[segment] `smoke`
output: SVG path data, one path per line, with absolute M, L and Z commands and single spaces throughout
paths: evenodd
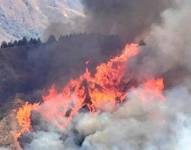
M 10 150 L 10 149 L 2 147 L 0 147 L 0 150 Z
M 113 0 L 81 0 L 83 10 L 80 11 L 85 15 L 71 18 L 68 22 L 58 21 L 54 22 L 52 21 L 47 29 L 44 34 L 45 41 L 50 35 L 55 35 L 53 36 L 58 37 L 64 35 L 75 33 L 99 33 L 109 35 L 119 35 L 125 42 L 128 41 L 139 40 L 149 32 L 152 24 L 161 22 L 161 15 L 160 17 L 161 12 L 168 8 L 173 6 L 172 0 Z
M 10 101 L 14 99 L 14 97 L 23 99 L 34 102 L 39 100 L 41 96 L 44 89 L 49 88 L 53 83 L 58 87 L 64 85 L 69 79 L 74 78 L 85 71 L 86 65 L 86 61 L 89 61 L 88 67 L 91 71 L 98 64 L 109 59 L 109 58 L 118 53 L 121 48 L 122 44 L 120 39 L 116 36 L 112 36 L 93 34 L 74 34 L 69 36 L 63 36 L 60 40 L 56 41 L 55 39 L 46 43 L 34 44 L 28 43 L 24 46 L 19 46 L 9 47 L 4 49 L 0 49 L 0 69 L 0 79 L 1 77 L 0 86 L 0 102 Z
M 182 128 L 180 131 L 179 136 L 180 136 L 180 140 L 178 141 L 178 145 L 177 149 L 179 149 L 188 150 L 189 148 L 189 144 L 191 141 L 189 137 L 191 136 L 191 131 L 190 133 L 191 129 L 191 125 L 189 124 L 191 124 L 190 119 L 188 121 L 187 118 L 184 117 L 183 119 L 183 123 L 187 123 L 186 124 L 187 127 Z
M 190 38 L 191 33 L 189 25 L 190 21 L 189 19 L 191 16 L 191 9 L 190 11 L 191 2 L 188 0 L 185 0 L 181 1 L 177 1 L 177 9 L 171 9 L 166 11 L 162 14 L 164 19 L 163 20 L 163 24 L 160 26 L 154 26 L 151 35 L 148 40 L 149 43 L 154 43 L 150 45 L 159 50 L 161 54 L 158 56 L 162 55 L 164 63 L 163 64 L 163 68 L 166 69 L 172 68 L 173 66 L 182 65 L 186 67 L 186 68 L 190 70 L 190 59 L 189 59 L 191 54 L 190 51 L 190 44 L 191 36 Z
M 177 149 L 186 150 L 190 143 L 190 124 L 191 118 L 190 116 L 191 112 L 189 108 L 191 103 L 190 94 L 187 87 L 183 86 L 179 86 L 171 90 L 165 92 L 166 101 L 162 102 L 155 97 L 155 95 L 146 95 L 147 103 L 141 101 L 138 93 L 142 91 L 142 87 L 141 86 L 134 91 L 129 91 L 129 95 L 126 103 L 118 107 L 115 111 L 109 112 L 103 112 L 96 116 L 88 113 L 81 113 L 77 115 L 70 126 L 66 129 L 64 131 L 50 128 L 48 131 L 44 131 L 40 130 L 33 133 L 33 139 L 31 143 L 25 143 L 24 149 L 28 150 L 39 149 L 53 149 L 57 148 L 59 150 L 63 149 L 70 150 L 104 149 L 105 150 L 114 149 L 119 150 L 117 149 L 148 150 L 158 150 L 163 149 L 168 150 Z
M 60 150 L 65 149 L 65 148 L 62 142 L 59 138 L 60 138 L 60 135 L 53 132 L 38 132 L 34 137 L 34 139 L 32 143 L 28 145 L 27 145 L 26 149 L 29 150 L 41 149 L 43 150 L 47 149 L 47 150 L 51 149 L 50 150 L 54 149 L 55 150 Z
M 150 27 L 153 23 L 160 23 L 161 20 L 160 13 L 167 8 L 173 6 L 171 5 L 171 1 L 167 0 L 112 0 L 81 0 L 85 7 L 85 10 L 84 10 L 87 15 L 86 23 L 88 32 L 97 32 L 111 34 L 116 34 L 122 36 L 125 41 L 132 40 L 133 40 L 142 34 L 143 34 L 149 31 Z
M 77 16 L 79 17 L 71 18 L 71 20 L 67 22 L 51 22 L 48 26 L 46 30 L 44 31 L 43 36 L 43 41 L 47 41 L 49 37 L 53 35 L 56 39 L 58 39 L 62 36 L 66 35 L 82 33 L 86 33 L 84 23 L 85 18 L 83 17 Z
M 190 55 L 191 57 L 190 48 L 190 40 L 191 40 L 190 36 L 191 34 L 189 25 L 190 23 L 191 11 L 190 10 L 191 2 L 188 0 L 179 1 L 179 0 L 174 1 L 174 8 L 168 9 L 161 13 L 162 21 L 161 19 L 161 24 L 153 24 L 149 33 L 145 38 L 146 46 L 142 47 L 142 52 L 135 62 L 134 60 L 129 67 L 134 71 L 134 75 L 138 78 L 146 78 L 152 76 L 162 76 L 166 78 L 167 83 L 166 83 L 168 87 L 173 87 L 174 85 L 182 83 L 185 79 L 190 78 L 191 67 L 190 64 Z
M 99 149 L 110 150 L 110 149 L 117 150 L 123 149 L 140 150 L 159 150 L 163 149 L 168 150 L 186 150 L 190 147 L 191 125 L 191 109 L 190 111 L 191 100 L 190 85 L 191 81 L 189 75 L 190 71 L 190 48 L 191 34 L 189 25 L 191 16 L 190 8 L 191 4 L 190 0 L 186 0 L 180 1 L 174 1 L 175 7 L 164 11 L 161 16 L 162 17 L 161 24 L 153 24 L 150 32 L 146 40 L 147 45 L 143 49 L 142 55 L 132 62 L 129 67 L 135 68 L 140 71 L 135 71 L 135 75 L 150 76 L 158 76 L 162 75 L 167 76 L 168 80 L 177 80 L 182 79 L 170 89 L 166 89 L 164 93 L 165 101 L 161 102 L 155 95 L 146 95 L 146 102 L 141 101 L 137 95 L 142 92 L 142 86 L 128 92 L 127 101 L 123 104 L 119 105 L 115 110 L 108 112 L 102 112 L 95 116 L 89 113 L 81 112 L 76 116 L 69 127 L 64 130 L 54 129 L 49 129 L 45 131 L 37 130 L 32 133 L 32 141 L 28 143 L 24 143 L 24 149 L 28 150 L 37 149 L 52 149 L 58 146 L 58 149 L 75 150 L 79 149 L 84 150 L 92 149 L 93 150 Z M 105 1 L 104 1 L 97 6 L 94 3 L 89 11 L 93 17 L 97 15 L 93 13 L 99 7 L 104 7 Z M 90 7 L 95 1 L 90 1 L 85 4 Z M 45 142 L 45 137 L 52 142 Z M 113 12 L 112 6 L 107 9 Z M 104 15 L 104 11 L 100 11 L 102 17 Z M 114 4 L 108 1 L 110 7 Z M 115 13 L 119 13 L 117 12 L 122 9 L 116 9 Z M 180 72 L 182 69 L 186 74 L 186 75 Z M 101 16 L 99 20 L 103 20 Z M 124 5 L 127 4 L 125 0 Z

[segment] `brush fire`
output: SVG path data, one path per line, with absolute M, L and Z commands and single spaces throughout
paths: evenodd
M 72 16 L 68 27 L 63 27 L 69 23 L 53 23 L 47 30 L 47 34 L 55 35 L 56 39 L 52 35 L 46 43 L 34 39 L 29 42 L 25 39 L 8 46 L 4 43 L 0 49 L 0 79 L 0 110 L 2 114 L 0 122 L 0 150 L 190 150 L 191 136 L 191 60 L 191 31 L 190 27 L 191 9 L 191 0 L 141 0 L 119 0 L 115 1 L 111 0 L 102 1 L 98 0 L 81 0 L 80 3 L 84 14 L 82 18 Z
M 48 123 L 52 124 L 56 127 L 63 131 L 68 127 L 69 127 L 72 121 L 79 112 L 85 110 L 91 114 L 95 116 L 100 114 L 105 111 L 115 111 L 117 108 L 117 106 L 129 100 L 127 98 L 129 89 L 135 92 L 137 91 L 135 89 L 140 83 L 143 87 L 142 91 L 137 93 L 141 103 L 146 103 L 148 94 L 162 102 L 165 98 L 163 97 L 164 83 L 163 78 L 150 79 L 141 81 L 136 81 L 130 73 L 126 77 L 126 68 L 129 59 L 132 59 L 138 55 L 140 50 L 138 44 L 127 44 L 122 52 L 119 56 L 114 57 L 107 62 L 103 63 L 96 67 L 96 72 L 92 75 L 90 71 L 86 68 L 85 72 L 79 78 L 75 79 L 71 79 L 62 90 L 58 92 L 54 86 L 51 87 L 47 95 L 43 96 L 43 102 L 41 103 L 31 104 L 27 103 L 18 109 L 16 117 L 19 127 L 19 131 L 15 132 L 15 137 L 18 139 L 22 134 L 26 134 L 28 132 L 33 131 L 31 119 L 31 115 L 32 111 L 37 111 Z

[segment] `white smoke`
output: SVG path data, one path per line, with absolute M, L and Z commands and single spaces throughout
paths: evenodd
M 190 118 L 184 117 L 184 115 L 181 119 L 181 121 L 180 130 L 178 134 L 179 138 L 176 149 L 174 150 L 190 150 L 191 136 L 191 122 Z
M 89 113 L 82 113 L 78 114 L 69 127 L 64 131 L 38 131 L 34 133 L 33 140 L 31 143 L 26 145 L 24 149 L 29 150 L 41 149 L 52 150 L 50 149 L 63 150 L 61 149 L 70 150 L 78 150 L 76 149 L 87 150 L 91 149 L 94 150 L 121 150 L 125 149 L 138 150 L 159 150 L 163 149 L 168 150 L 187 150 L 190 142 L 191 114 L 189 107 L 191 104 L 191 98 L 187 87 L 181 86 L 165 92 L 166 101 L 162 102 L 156 97 L 153 98 L 153 95 L 147 95 L 147 102 L 142 102 L 137 95 L 143 89 L 139 88 L 134 92 L 130 92 L 126 103 L 120 106 L 113 112 L 104 112 L 95 116 Z
M 1 147 L 0 146 L 0 150 L 11 150 L 9 148 Z
M 164 94 L 165 98 L 164 102 L 160 100 L 152 95 L 146 95 L 147 102 L 142 102 L 137 95 L 142 89 L 141 87 L 137 88 L 135 92 L 129 91 L 127 102 L 118 107 L 114 112 L 104 112 L 95 116 L 89 113 L 79 113 L 74 119 L 69 127 L 64 131 L 37 131 L 33 133 L 33 139 L 31 143 L 25 145 L 24 149 L 27 150 L 47 150 L 51 149 L 62 150 L 62 149 L 69 150 L 126 150 L 189 150 L 191 141 L 191 111 L 190 107 L 191 103 L 190 86 L 190 80 L 186 80 L 182 84 L 169 90 L 166 90 Z M 161 25 L 153 25 L 150 35 L 147 40 L 148 46 L 145 48 L 157 50 L 157 56 L 154 58 L 150 58 L 154 63 L 151 64 L 149 58 L 145 61 L 145 65 L 160 72 L 164 72 L 175 66 L 180 64 L 186 68 L 191 70 L 190 62 L 191 54 L 191 32 L 190 28 L 191 8 L 191 0 L 182 0 L 180 1 L 176 0 L 176 8 L 166 10 L 162 15 L 163 21 Z
M 62 141 L 59 140 L 60 135 L 53 132 L 46 132 L 40 131 L 35 134 L 34 139 L 31 144 L 27 145 L 28 146 L 24 149 L 31 150 L 50 150 L 48 149 L 53 150 L 53 149 L 56 150 L 63 150 L 64 148 L 64 144 L 63 146 Z

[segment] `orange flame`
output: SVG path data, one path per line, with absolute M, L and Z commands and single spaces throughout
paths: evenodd
M 61 92 L 57 91 L 53 85 L 50 89 L 48 95 L 42 97 L 44 102 L 39 106 L 38 104 L 30 105 L 32 104 L 25 104 L 17 113 L 17 117 L 18 123 L 21 128 L 19 135 L 29 131 L 31 127 L 30 115 L 31 111 L 35 109 L 41 113 L 41 114 L 46 120 L 51 122 L 62 129 L 68 126 L 68 125 L 76 114 L 83 108 L 86 107 L 91 112 L 96 112 L 104 110 L 109 108 L 111 110 L 115 109 L 116 102 L 123 102 L 127 94 L 128 87 L 126 87 L 131 79 L 125 77 L 125 72 L 129 58 L 136 56 L 139 52 L 138 44 L 130 44 L 125 47 L 121 55 L 113 58 L 109 61 L 107 63 L 103 63 L 96 68 L 96 72 L 93 76 L 87 68 L 85 72 L 78 78 L 74 80 L 70 80 L 66 85 Z M 140 96 L 144 101 L 144 97 L 146 94 L 154 92 L 161 98 L 163 87 L 164 89 L 163 79 L 159 79 L 153 80 L 146 81 L 143 85 L 144 90 Z
M 96 112 L 94 111 L 105 109 L 108 105 L 112 109 L 114 108 L 117 100 L 121 102 L 123 101 L 126 95 L 126 91 L 121 87 L 129 82 L 129 80 L 125 79 L 125 72 L 128 60 L 132 57 L 137 55 L 139 53 L 138 44 L 130 44 L 125 47 L 122 54 L 116 57 L 112 58 L 109 62 L 99 65 L 96 69 L 95 75 L 91 75 L 88 69 L 86 69 L 85 73 L 75 80 L 71 80 L 64 88 L 62 92 L 58 93 L 54 87 L 54 86 L 49 90 L 49 94 L 43 97 L 45 107 L 42 106 L 40 111 L 43 116 L 48 120 L 53 120 L 53 118 L 57 118 L 56 124 L 59 126 L 66 127 L 73 117 L 78 113 L 80 109 L 84 107 L 88 108 L 92 112 Z M 64 116 L 68 116 L 64 120 L 63 119 Z M 51 106 L 51 114 L 49 111 Z
M 30 131 L 31 129 L 31 111 L 37 109 L 39 105 L 37 104 L 33 104 L 25 103 L 22 107 L 18 109 L 16 117 L 17 119 L 18 125 L 21 130 L 18 132 L 17 132 L 15 136 L 18 137 L 22 134 Z
M 164 89 L 164 80 L 161 78 L 154 80 L 150 80 L 144 83 L 144 88 L 143 86 L 144 91 L 142 93 L 142 99 L 144 102 L 146 98 L 143 97 L 145 96 L 149 96 L 147 95 L 151 96 L 154 96 L 154 98 L 158 98 L 160 100 L 164 100 L 164 98 L 162 94 L 162 93 Z

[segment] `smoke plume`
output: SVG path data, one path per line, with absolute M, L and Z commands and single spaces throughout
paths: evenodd
M 126 149 L 126 148 L 134 150 L 149 150 L 153 149 L 157 150 L 164 149 L 168 150 L 177 149 L 185 150 L 189 145 L 191 133 L 189 129 L 191 128 L 190 121 L 191 122 L 189 105 L 191 104 L 190 94 L 186 86 L 181 86 L 165 92 L 166 99 L 165 103 L 157 101 L 157 97 L 153 97 L 153 95 L 146 95 L 147 103 L 142 102 L 137 95 L 142 89 L 141 85 L 136 91 L 129 92 L 128 102 L 120 106 L 114 112 L 104 112 L 96 116 L 88 113 L 81 113 L 77 115 L 70 126 L 64 132 L 50 127 L 48 131 L 41 130 L 34 132 L 32 136 L 33 140 L 31 142 L 24 145 L 24 149 L 28 150 L 39 149 L 49 149 L 56 148 L 59 150 L 63 149 L 70 150 L 75 150 L 79 149 L 83 150 L 92 149 L 102 149 L 106 150 L 113 149 Z
M 159 64 L 161 68 L 160 71 L 166 71 L 170 69 L 171 68 L 178 66 L 184 66 L 185 69 L 191 70 L 190 63 L 190 55 L 191 57 L 190 48 L 190 44 L 191 36 L 190 38 L 191 33 L 189 25 L 190 21 L 191 13 L 190 7 L 191 5 L 191 1 L 189 0 L 184 0 L 182 1 L 176 0 L 176 9 L 169 9 L 163 12 L 162 14 L 163 20 L 161 25 L 159 26 L 153 26 L 151 31 L 151 35 L 148 37 L 147 41 L 149 44 L 149 48 L 154 49 L 157 51 L 157 57 L 158 59 L 154 61 Z
M 20 98 L 28 101 L 33 102 L 39 101 L 40 98 L 44 89 L 48 88 L 52 85 L 55 84 L 58 88 L 63 86 L 68 80 L 77 76 L 83 73 L 86 67 L 93 71 L 96 65 L 107 60 L 114 55 L 116 55 L 120 51 L 122 44 L 121 39 L 117 36 L 112 36 L 96 34 L 71 34 L 73 35 L 63 36 L 57 42 L 54 37 L 45 43 L 34 44 L 28 43 L 25 45 L 9 47 L 0 49 L 0 79 L 1 77 L 0 86 L 0 103 L 4 106 L 15 98 Z M 87 60 L 90 62 L 86 65 Z
M 189 0 L 185 0 L 181 1 L 177 0 L 174 3 L 174 8 L 166 9 L 161 15 L 162 19 L 160 25 L 153 24 L 149 35 L 145 38 L 146 46 L 144 46 L 142 52 L 143 52 L 137 60 L 133 62 L 131 68 L 135 68 L 135 75 L 139 75 L 139 77 L 144 77 L 152 75 L 156 76 L 161 75 L 168 79 L 167 80 L 168 84 L 172 85 L 173 83 L 177 84 L 183 82 L 184 79 L 190 78 L 190 73 L 191 69 L 190 64 L 190 55 L 191 57 L 190 48 L 190 40 L 191 40 L 190 36 L 191 34 L 189 24 L 191 15 L 190 10 L 191 3 Z
M 115 150 L 127 149 L 136 150 L 159 150 L 163 149 L 168 150 L 188 150 L 190 146 L 191 126 L 191 112 L 189 107 L 191 104 L 190 85 L 191 81 L 189 75 L 190 71 L 190 48 L 191 34 L 189 25 L 191 16 L 191 12 L 190 8 L 191 4 L 190 0 L 186 0 L 180 1 L 178 0 L 173 2 L 175 7 L 164 11 L 161 15 L 162 19 L 160 25 L 153 24 L 153 20 L 160 18 L 160 11 L 164 8 L 155 1 L 145 1 L 144 5 L 146 15 L 142 9 L 142 2 L 135 7 L 138 2 L 122 1 L 103 1 L 99 3 L 96 1 L 84 1 L 90 14 L 98 20 L 98 24 L 95 24 L 96 28 L 101 31 L 112 32 L 110 27 L 114 28 L 112 21 L 119 23 L 115 26 L 120 26 L 121 31 L 113 30 L 117 32 L 122 32 L 126 24 L 127 32 L 134 31 L 134 36 L 140 31 L 145 31 L 144 22 L 141 21 L 137 24 L 133 24 L 137 32 L 128 25 L 129 20 L 127 15 L 128 22 L 124 22 L 116 21 L 115 14 L 127 14 L 126 6 L 133 6 L 138 14 L 130 13 L 130 18 L 135 19 L 133 16 L 140 15 L 138 10 L 141 10 L 140 13 L 147 16 L 151 15 L 145 23 L 153 26 L 146 39 L 147 44 L 143 49 L 141 56 L 131 62 L 130 67 L 135 68 L 140 71 L 131 70 L 142 77 L 151 76 L 158 76 L 162 75 L 167 76 L 167 80 L 171 80 L 176 83 L 175 79 L 180 80 L 180 82 L 164 92 L 165 102 L 161 102 L 155 95 L 146 95 L 146 102 L 142 102 L 138 96 L 142 89 L 141 85 L 128 93 L 127 100 L 124 104 L 120 104 L 116 109 L 108 112 L 103 112 L 95 116 L 89 113 L 81 112 L 76 116 L 69 127 L 63 131 L 58 130 L 51 126 L 48 130 L 38 130 L 32 133 L 32 139 L 29 143 L 24 143 L 24 149 L 28 150 L 39 149 L 52 149 L 56 147 L 59 149 L 74 150 L 78 149 L 83 150 L 93 149 L 108 150 L 112 149 Z M 96 25 L 102 24 L 102 21 L 108 23 L 108 31 Z M 160 9 L 149 8 L 155 3 Z M 143 23 L 143 27 L 139 28 L 139 23 Z M 187 74 L 182 74 L 179 70 L 183 70 Z M 95 12 L 101 8 L 97 15 Z M 111 13 L 111 15 L 107 14 L 105 10 Z M 103 19 L 108 16 L 108 20 Z M 140 16 L 139 20 L 144 19 Z M 123 15 L 120 17 L 124 19 Z
M 168 0 L 113 0 L 95 0 L 91 1 L 87 0 L 82 0 L 82 2 L 85 6 L 85 12 L 87 15 L 87 25 L 87 30 L 89 30 L 89 32 L 98 32 L 110 34 L 116 34 L 121 36 L 124 40 L 128 41 L 133 40 L 142 34 L 143 34 L 149 31 L 150 27 L 153 23 L 160 23 L 161 20 L 160 13 L 167 8 L 171 6 L 172 3 Z
M 52 21 L 49 26 L 45 32 L 44 36 L 45 40 L 51 35 L 58 37 L 62 35 L 65 35 L 73 33 L 97 33 L 113 35 L 119 35 L 125 42 L 130 41 L 137 40 L 141 39 L 144 35 L 148 33 L 153 23 L 161 23 L 161 15 L 160 17 L 161 12 L 168 8 L 173 6 L 172 0 L 113 0 L 81 0 L 83 8 L 82 12 L 85 16 L 79 16 L 71 18 L 71 20 L 67 22 L 57 21 L 56 22 Z

